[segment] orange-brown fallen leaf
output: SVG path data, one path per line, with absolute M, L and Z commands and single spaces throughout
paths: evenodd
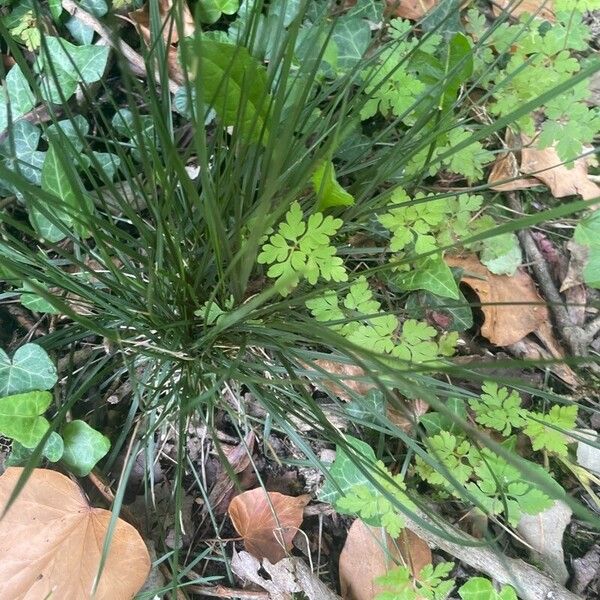
M 538 186 L 542 183 L 536 178 L 521 178 L 517 158 L 513 152 L 509 151 L 498 155 L 493 165 L 488 178 L 488 183 L 491 189 L 497 191 L 513 191 L 525 189 L 532 187 Z
M 420 398 L 415 400 L 399 400 L 397 405 L 388 405 L 386 412 L 388 419 L 395 425 L 406 432 L 412 431 L 421 416 L 425 414 L 429 408 L 429 404 Z
M 516 343 L 530 333 L 537 330 L 542 324 L 550 319 L 548 308 L 544 304 L 536 289 L 535 283 L 525 270 L 520 269 L 512 276 L 491 274 L 475 255 L 455 256 L 449 255 L 444 258 L 450 267 L 460 267 L 464 272 L 461 281 L 473 289 L 479 298 L 485 319 L 480 333 L 496 346 L 505 346 Z
M 150 558 L 142 538 L 133 527 L 121 519 L 117 520 L 108 553 L 95 595 L 92 593 L 101 558 L 105 536 L 112 516 L 110 511 L 90 507 L 77 484 L 58 472 L 44 469 L 35 469 L 15 501 L 0 521 L 0 596 L 4 600 L 39 600 L 45 598 L 67 599 L 130 600 L 144 584 L 150 569 Z M 11 467 L 0 477 L 0 513 L 4 509 L 24 469 Z
M 418 20 L 425 16 L 436 4 L 438 0 L 386 0 L 388 11 L 395 16 L 398 17 L 411 20 Z
M 349 391 L 355 392 L 358 395 L 366 395 L 368 391 L 376 387 L 375 383 L 367 378 L 364 371 L 360 366 L 333 360 L 319 359 L 311 363 L 319 369 L 314 369 L 314 377 L 311 378 L 312 383 L 319 389 L 327 391 L 341 399 L 349 401 L 352 399 Z M 333 375 L 332 379 L 327 378 L 321 371 Z M 337 383 L 335 379 L 340 379 L 344 384 Z M 308 364 L 303 366 L 310 368 Z
M 244 492 L 233 498 L 228 509 L 228 513 L 237 532 L 243 539 L 246 550 L 258 559 L 268 558 L 271 563 L 276 563 L 285 557 L 287 553 L 292 547 L 292 541 L 298 531 L 303 519 L 303 511 L 310 499 L 309 495 L 294 497 L 288 496 L 275 492 L 266 492 L 262 487 Z
M 177 25 L 178 19 L 178 13 L 174 11 L 181 11 L 181 18 L 182 34 L 186 37 L 193 35 L 195 31 L 195 24 L 191 13 L 185 1 L 181 2 L 177 2 L 175 8 L 173 0 L 158 0 L 158 8 L 162 26 L 162 36 L 166 43 L 174 44 L 179 41 L 179 33 Z M 146 41 L 150 41 L 150 11 L 148 1 L 143 7 L 129 13 L 129 18 L 134 22 Z
M 383 534 L 381 528 L 370 527 L 360 520 L 356 518 L 350 529 L 339 560 L 339 571 L 341 592 L 343 600 L 373 600 L 377 594 L 383 591 L 381 587 L 374 584 L 374 579 L 385 574 L 397 564 L 408 566 L 413 574 L 418 573 L 421 569 L 432 561 L 431 551 L 427 543 L 410 530 L 404 529 L 399 538 L 394 542 L 387 534 Z M 388 554 L 382 549 L 387 548 Z
M 519 1 L 511 0 L 493 0 L 492 7 L 493 12 L 496 17 L 502 13 L 504 9 L 510 9 L 510 13 L 514 16 L 517 17 L 525 13 L 536 16 L 553 22 L 555 18 L 554 11 L 554 0 L 523 0 Z
M 586 158 L 581 158 L 574 161 L 574 166 L 570 169 L 561 164 L 561 160 L 553 147 L 541 150 L 527 146 L 521 149 L 521 173 L 534 176 L 545 184 L 556 199 L 568 196 L 579 195 L 586 200 L 592 200 L 600 197 L 600 187 L 588 178 L 588 166 Z M 523 143 L 527 144 L 530 140 L 523 136 Z

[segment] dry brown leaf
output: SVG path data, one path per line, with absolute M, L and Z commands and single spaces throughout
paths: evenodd
M 345 600 L 373 600 L 382 589 L 374 583 L 374 579 L 385 574 L 397 564 L 407 565 L 413 574 L 418 573 L 421 569 L 432 561 L 431 551 L 428 544 L 410 530 L 405 528 L 395 544 L 387 534 L 383 534 L 381 528 L 370 527 L 360 520 L 356 519 L 348 532 L 347 538 L 339 560 L 339 572 L 342 597 Z M 387 548 L 388 553 L 384 552 L 383 548 Z
M 177 26 L 178 15 L 175 11 L 181 11 L 182 30 L 185 37 L 193 35 L 195 31 L 195 24 L 191 13 L 185 1 L 176 2 L 177 6 L 173 8 L 174 4 L 173 0 L 158 0 L 158 7 L 161 20 L 163 26 L 162 33 L 163 39 L 170 44 L 176 44 L 179 40 L 179 32 Z M 141 34 L 148 44 L 150 37 L 150 15 L 148 2 L 141 8 L 129 13 L 129 17 L 136 25 Z
M 551 21 L 555 21 L 554 8 L 554 0 L 521 0 L 520 2 L 513 0 L 493 0 L 492 7 L 493 12 L 496 17 L 502 14 L 503 10 L 510 7 L 510 12 L 513 16 L 517 17 L 525 13 L 544 19 Z
M 15 501 L 0 522 L 0 599 L 5 600 L 39 600 L 45 598 L 54 598 L 64 600 L 81 600 L 91 598 L 98 600 L 130 600 L 143 585 L 150 570 L 150 557 L 140 534 L 130 525 L 121 519 L 117 520 L 110 547 L 96 594 L 91 596 L 102 553 L 104 540 L 112 516 L 110 511 L 90 507 L 77 484 L 58 472 L 44 469 L 35 469 Z M 0 477 L 0 512 L 4 508 L 24 469 L 11 467 Z
M 395 16 L 398 17 L 411 20 L 418 20 L 424 17 L 436 4 L 438 0 L 386 0 L 388 11 Z
M 343 379 L 344 386 L 326 378 L 320 371 L 315 371 L 315 378 L 312 382 L 317 388 L 322 389 L 344 400 L 350 401 L 351 399 L 348 389 L 353 391 L 358 395 L 366 395 L 368 391 L 376 387 L 375 383 L 371 381 L 365 380 L 365 372 L 360 366 L 341 362 L 323 359 L 313 361 L 314 365 L 327 373 Z
M 419 418 L 426 413 L 429 408 L 429 404 L 421 399 L 411 401 L 407 400 L 401 402 L 406 406 L 401 409 L 394 406 L 388 405 L 386 412 L 388 419 L 395 425 L 406 432 L 412 431 Z
M 459 267 L 465 271 L 461 281 L 473 289 L 479 298 L 485 319 L 480 333 L 496 346 L 506 346 L 516 343 L 530 333 L 537 330 L 541 324 L 549 320 L 549 313 L 537 291 L 535 284 L 526 271 L 519 269 L 514 276 L 499 275 L 491 274 L 475 255 L 455 256 L 448 255 L 444 258 L 450 267 Z
M 232 499 L 228 509 L 228 513 L 238 534 L 243 537 L 246 550 L 259 559 L 267 558 L 270 562 L 275 563 L 284 558 L 286 554 L 292 547 L 292 540 L 298 531 L 303 519 L 303 511 L 310 499 L 309 495 L 294 497 L 288 496 L 275 492 L 266 492 L 262 487 L 244 492 Z
M 507 152 L 498 155 L 489 174 L 488 183 L 491 189 L 497 191 L 513 191 L 525 189 L 541 185 L 540 181 L 534 178 L 521 178 L 517 160 L 514 152 Z M 496 182 L 505 182 L 503 183 L 494 183 Z
M 570 169 L 560 163 L 562 162 L 553 146 L 542 150 L 527 146 L 521 149 L 521 172 L 525 175 L 529 174 L 540 180 L 548 187 L 555 198 L 577 195 L 581 195 L 584 200 L 591 200 L 600 197 L 600 186 L 588 179 L 588 166 L 586 158 L 581 158 L 574 161 L 574 166 Z M 523 136 L 523 144 L 528 144 L 530 140 Z

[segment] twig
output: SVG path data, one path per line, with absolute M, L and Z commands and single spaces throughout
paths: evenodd
M 500 584 L 516 586 L 518 595 L 525 600 L 580 600 L 580 597 L 570 592 L 560 584 L 520 559 L 515 559 L 500 555 L 490 549 L 481 547 L 479 541 L 472 537 L 465 534 L 450 526 L 444 526 L 450 537 L 462 537 L 465 541 L 465 545 L 451 542 L 416 523 L 406 516 L 407 526 L 430 545 L 437 547 L 477 570 L 485 573 Z M 428 517 L 422 514 L 424 520 L 429 521 Z
M 580 327 L 573 323 L 561 296 L 554 282 L 546 261 L 529 231 L 525 230 L 519 230 L 517 235 L 525 252 L 544 296 L 549 303 L 549 307 L 561 336 L 574 356 L 587 356 L 589 345 L 600 328 L 600 324 L 584 327 Z M 518 213 L 522 213 L 522 207 L 516 192 L 507 192 L 506 196 L 511 209 Z
M 186 590 L 192 593 L 221 598 L 233 598 L 241 600 L 268 600 L 270 597 L 269 593 L 265 591 L 252 591 L 229 588 L 222 586 L 203 586 L 192 585 L 186 586 Z
M 84 24 L 90 27 L 125 57 L 134 71 L 147 77 L 147 71 L 145 63 L 141 55 L 134 50 L 126 43 L 112 35 L 110 31 L 103 25 L 92 15 L 78 6 L 73 0 L 62 0 L 62 5 L 65 10 Z M 172 94 L 176 93 L 180 86 L 174 81 L 169 78 L 169 89 Z M 158 84 L 162 83 L 159 73 L 155 73 L 154 77 Z

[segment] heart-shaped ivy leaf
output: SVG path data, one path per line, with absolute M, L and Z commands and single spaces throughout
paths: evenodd
M 27 466 L 34 449 L 27 448 L 18 442 L 13 440 L 11 451 L 5 462 L 6 466 Z M 64 443 L 60 435 L 55 432 L 52 432 L 46 442 L 43 449 L 42 453 L 50 462 L 54 463 L 61 459 L 64 449 Z M 40 458 L 35 466 L 38 466 L 41 461 Z
M 49 423 L 43 416 L 52 401 L 52 394 L 41 390 L 8 396 L 0 399 L 0 433 L 6 437 L 15 440 L 27 448 L 34 448 L 41 440 L 49 427 Z
M 56 369 L 44 349 L 35 344 L 26 344 L 17 350 L 12 359 L 0 348 L 0 397 L 38 390 L 49 390 L 57 383 L 57 374 Z
M 88 425 L 84 421 L 76 420 L 65 425 L 62 431 L 62 435 L 64 440 L 64 451 L 62 459 L 66 466 L 75 474 L 82 477 L 88 475 L 99 460 L 107 454 L 110 448 L 110 442 L 108 438 Z

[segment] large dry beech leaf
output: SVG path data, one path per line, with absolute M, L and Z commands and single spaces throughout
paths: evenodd
M 343 600 L 374 600 L 375 596 L 383 590 L 374 583 L 374 579 L 385 574 L 397 564 L 406 565 L 413 574 L 418 574 L 423 567 L 432 562 L 431 551 L 427 543 L 410 530 L 404 529 L 398 539 L 394 541 L 379 528 L 370 527 L 360 520 L 356 519 L 350 529 L 339 560 L 339 571 L 341 591 Z M 383 548 L 387 548 L 387 554 Z
M 463 269 L 462 282 L 472 288 L 479 298 L 485 319 L 480 333 L 496 346 L 507 346 L 518 342 L 550 319 L 548 310 L 537 292 L 535 284 L 526 271 L 520 269 L 512 276 L 491 274 L 475 255 L 455 256 L 449 255 L 444 258 L 449 266 Z
M 111 517 L 111 511 L 90 507 L 77 484 L 58 472 L 44 469 L 34 469 L 24 487 L 0 523 L 0 599 L 5 600 L 40 600 L 46 598 L 67 600 L 130 600 L 143 585 L 150 571 L 150 558 L 142 538 L 133 527 L 121 519 L 117 520 L 109 551 L 95 596 L 92 593 L 101 558 L 104 540 Z M 0 477 L 0 513 L 4 510 L 23 469 L 11 467 Z
M 520 0 L 495 0 L 491 3 L 494 16 L 498 16 L 502 13 L 504 9 L 510 9 L 510 13 L 516 17 L 526 13 L 530 15 L 535 15 L 539 18 L 551 21 L 555 20 L 554 9 L 554 0 Z
M 293 497 L 275 492 L 268 492 L 261 488 L 257 488 L 242 493 L 234 498 L 229 505 L 228 513 L 238 534 L 243 538 L 246 550 L 258 559 L 266 558 L 273 564 L 284 558 L 292 547 L 292 541 L 298 531 L 303 519 L 303 512 L 310 499 L 309 495 Z
M 532 175 L 544 183 L 550 190 L 553 197 L 558 198 L 576 195 L 580 195 L 584 200 L 591 200 L 600 197 L 600 186 L 589 179 L 587 159 L 583 157 L 574 161 L 574 166 L 570 169 L 563 165 L 553 146 L 542 150 L 527 146 L 521 149 L 521 172 L 526 175 Z M 523 135 L 523 143 L 529 143 L 528 139 Z

